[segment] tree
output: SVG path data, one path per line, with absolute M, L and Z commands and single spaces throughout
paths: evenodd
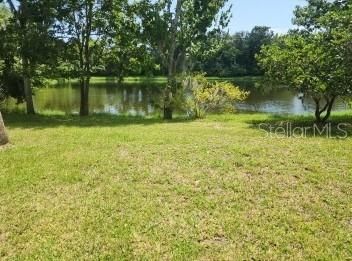
M 235 75 L 239 75 L 246 74 L 241 69 L 237 61 L 238 55 L 241 51 L 235 42 L 235 36 L 227 34 L 221 34 L 219 35 L 215 35 L 210 37 L 203 43 L 204 47 L 204 51 L 199 53 L 199 55 L 195 57 L 196 63 L 194 69 L 197 71 L 201 71 L 205 72 L 208 76 L 226 77 L 230 77 Z
M 331 8 L 331 10 L 322 17 L 319 21 L 326 30 L 326 32 L 329 36 L 335 47 L 339 52 L 341 56 L 341 62 L 352 71 L 352 1 L 335 1 Z
M 0 15 L 0 35 L 2 35 L 2 38 L 0 42 L 0 91 L 1 95 L 0 100 L 8 97 L 12 97 L 16 99 L 20 103 L 24 101 L 25 97 L 24 98 L 23 80 L 21 72 L 21 67 L 18 62 L 17 56 L 18 52 L 17 43 L 14 39 L 16 39 L 16 35 L 13 31 L 8 28 L 10 23 L 11 13 L 9 9 L 5 6 L 1 4 Z
M 2 116 L 1 111 L 0 113 L 0 146 L 3 145 L 7 144 L 9 142 L 8 137 L 6 133 L 5 126 Z
M 6 133 L 5 126 L 2 116 L 1 111 L 0 112 L 0 146 L 5 144 L 8 143 L 8 138 Z M 4 90 L 2 81 L 0 79 L 0 103 L 4 98 Z M 0 68 L 1 70 L 1 65 Z
M 6 27 L 6 35 L 12 36 L 9 40 L 10 44 L 16 45 L 16 52 L 14 55 L 19 57 L 20 63 L 20 75 L 22 79 L 23 88 L 26 104 L 28 114 L 34 114 L 35 112 L 33 101 L 33 97 L 32 86 L 38 76 L 38 66 L 44 64 L 50 63 L 52 59 L 51 53 L 54 48 L 54 35 L 53 28 L 55 20 L 55 1 L 43 1 L 27 0 L 17 1 L 7 0 L 6 2 L 12 14 Z M 15 63 L 15 59 L 12 59 L 11 63 Z M 8 66 L 12 66 L 14 65 L 9 63 Z
M 330 12 L 334 5 L 338 2 L 343 2 L 339 1 L 333 0 L 335 1 L 321 0 L 307 0 L 307 6 L 297 6 L 294 12 L 294 18 L 293 20 L 294 24 L 301 26 L 300 30 L 307 32 L 313 32 L 321 29 L 324 27 L 321 20 L 326 14 Z
M 262 46 L 270 44 L 273 40 L 274 38 L 274 34 L 272 30 L 270 30 L 270 27 L 262 26 L 255 26 L 250 33 L 246 36 L 245 40 L 246 48 L 244 51 L 244 54 L 246 58 L 245 61 L 245 66 L 247 74 L 252 75 L 259 75 L 263 73 L 261 71 L 257 64 L 256 58 L 255 57 L 260 51 L 262 47 Z
M 6 28 L 8 21 L 11 16 L 10 11 L 4 5 L 0 4 L 0 33 L 5 36 L 4 32 Z M 2 48 L 0 48 L 0 103 L 4 97 L 4 93 L 5 93 L 3 81 L 2 82 L 3 76 L 4 67 L 5 61 L 1 58 L 3 58 L 1 54 L 5 54 Z M 7 134 L 5 128 L 5 126 L 2 115 L 0 110 L 0 146 L 3 145 L 7 144 L 9 142 Z M 1 47 L 3 45 L 1 44 L 0 44 Z
M 66 39 L 68 48 L 72 52 L 69 56 L 69 61 L 73 66 L 75 70 L 75 76 L 78 76 L 80 83 L 81 94 L 80 113 L 81 116 L 87 116 L 89 113 L 89 91 L 90 81 L 93 65 L 98 62 L 93 60 L 93 58 L 99 59 L 99 55 L 93 56 L 103 43 L 109 27 L 109 18 L 111 15 L 112 1 L 106 0 L 63 0 L 60 10 L 60 29 L 57 31 L 59 36 Z M 122 1 L 115 1 L 114 3 L 117 5 Z
M 141 36 L 141 25 L 137 22 L 138 8 L 137 4 L 129 4 L 128 1 L 122 1 L 113 3 L 112 9 L 113 11 L 110 18 L 110 29 L 107 35 L 106 45 L 104 47 L 102 64 L 105 69 L 105 73 L 108 75 L 113 75 L 118 77 L 120 82 L 123 80 L 124 76 L 131 75 L 140 75 L 153 69 L 154 62 L 154 58 L 148 46 L 143 40 Z
M 334 48 L 334 43 L 330 42 L 323 33 L 316 33 L 312 35 L 306 35 L 294 34 L 282 37 L 274 44 L 264 47 L 258 57 L 259 63 L 266 73 L 267 77 L 282 84 L 288 85 L 289 87 L 310 97 L 314 100 L 316 106 L 315 113 L 317 123 L 324 123 L 329 119 L 334 102 L 338 96 L 344 96 L 352 94 L 351 90 L 352 76 L 349 69 L 342 61 L 341 55 L 338 49 Z
M 215 0 L 211 1 L 197 0 L 180 0 L 174 1 L 170 0 L 162 1 L 157 1 L 145 0 L 140 3 L 141 17 L 145 39 L 152 48 L 157 57 L 160 57 L 163 67 L 166 68 L 168 81 L 164 93 L 164 119 L 172 119 L 174 107 L 174 97 L 177 91 L 177 85 L 176 76 L 178 72 L 186 71 L 186 67 L 190 67 L 192 62 L 192 56 L 196 52 L 202 42 L 210 32 L 211 26 L 215 29 L 226 26 L 229 18 L 229 12 L 221 12 L 226 4 L 227 0 Z
M 331 46 L 336 49 L 341 57 L 339 61 L 346 66 L 352 68 L 352 2 L 349 0 L 336 0 L 332 1 L 324 0 L 308 0 L 308 5 L 303 7 L 297 7 L 295 11 L 295 17 L 294 21 L 296 25 L 300 26 L 300 32 L 307 34 L 316 32 L 323 33 L 328 41 L 332 44 Z
M 337 97 L 342 96 L 350 96 L 352 93 L 352 75 L 351 64 L 352 36 L 351 32 L 352 24 L 351 20 L 352 14 L 352 5 L 347 1 L 308 0 L 308 6 L 298 7 L 295 11 L 295 17 L 294 21 L 296 25 L 300 26 L 299 30 L 292 31 L 290 35 L 283 37 L 279 41 L 272 45 L 264 48 L 258 57 L 260 64 L 270 78 L 288 85 L 294 89 L 312 97 L 316 105 L 315 112 L 316 121 L 320 123 L 324 123 L 329 119 L 333 105 Z

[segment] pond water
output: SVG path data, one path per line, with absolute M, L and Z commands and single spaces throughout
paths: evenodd
M 118 115 L 138 115 L 143 116 L 161 113 L 158 105 L 162 94 L 162 89 L 165 84 L 151 81 L 139 82 L 132 82 L 119 84 L 112 81 L 107 81 L 91 84 L 89 99 L 91 113 L 106 113 Z M 291 91 L 284 87 L 276 88 L 269 87 L 263 88 L 258 87 L 257 80 L 252 78 L 242 78 L 234 81 L 242 89 L 250 91 L 250 95 L 246 101 L 236 104 L 237 109 L 241 111 L 248 111 L 267 112 L 279 114 L 302 114 L 314 111 L 314 103 L 310 100 L 305 100 L 303 103 L 298 94 Z M 34 100 L 37 112 L 50 111 L 54 111 L 63 112 L 67 114 L 78 114 L 80 105 L 80 90 L 77 83 L 66 82 L 36 90 Z M 345 110 L 349 108 L 347 103 L 340 99 L 335 105 L 335 110 Z M 9 101 L 4 104 L 8 110 L 15 109 L 21 109 L 21 105 L 14 105 L 14 102 Z

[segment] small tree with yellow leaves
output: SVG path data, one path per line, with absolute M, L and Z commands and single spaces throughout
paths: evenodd
M 216 81 L 212 82 L 206 79 L 205 74 L 199 74 L 192 77 L 188 77 L 185 81 L 186 89 L 188 94 L 186 101 L 187 107 L 189 114 L 196 118 L 204 118 L 208 112 L 213 112 L 218 113 L 231 112 L 235 112 L 235 104 L 236 102 L 245 100 L 248 96 L 249 92 L 243 91 L 238 87 L 229 82 L 220 82 Z

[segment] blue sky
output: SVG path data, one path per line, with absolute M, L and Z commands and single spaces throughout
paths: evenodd
M 293 11 L 296 5 L 301 5 L 299 6 L 305 5 L 306 1 L 304 0 L 228 0 L 233 5 L 232 12 L 232 19 L 229 26 L 229 29 L 231 33 L 239 31 L 249 31 L 256 25 L 263 25 L 271 27 L 275 32 L 282 33 L 293 27 L 291 21 L 293 17 Z

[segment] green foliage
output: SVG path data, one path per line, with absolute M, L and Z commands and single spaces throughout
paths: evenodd
M 173 0 L 161 1 L 153 1 L 145 0 L 140 2 L 139 7 L 139 14 L 142 21 L 143 36 L 164 67 L 167 68 L 169 61 L 169 51 L 173 43 L 176 43 L 174 57 L 175 67 L 181 68 L 184 64 L 192 61 L 191 57 L 195 55 L 200 50 L 204 50 L 200 47 L 210 35 L 220 31 L 220 29 L 226 26 L 230 15 L 228 10 L 222 11 L 227 1 L 223 0 L 210 1 L 192 0 L 181 1 L 180 7 L 176 15 L 176 10 L 172 10 Z M 177 14 L 179 18 L 176 28 L 171 28 Z
M 262 51 L 258 56 L 259 63 L 266 72 L 266 74 L 269 78 L 278 82 L 286 84 L 300 92 L 313 94 L 323 92 L 325 91 L 327 87 L 322 78 L 324 73 L 322 69 L 322 64 L 315 61 L 321 61 L 324 53 L 320 45 L 315 43 L 313 38 L 309 39 L 298 35 L 283 36 L 275 43 L 269 46 L 264 47 Z
M 23 80 L 21 76 L 18 72 L 14 71 L 8 71 L 6 72 L 1 74 L 0 77 L 0 100 L 3 100 L 8 97 L 12 97 L 16 99 L 17 99 L 18 103 L 20 103 L 24 101 Z
M 0 101 L 10 96 L 16 99 L 20 102 L 24 100 L 23 83 L 18 62 L 16 59 L 17 42 L 13 40 L 16 39 L 15 35 L 12 31 L 8 30 L 10 25 L 12 16 L 10 10 L 4 5 L 0 3 L 0 33 L 2 36 L 0 43 Z
M 10 11 L 5 5 L 0 3 L 0 30 L 5 28 L 11 16 L 11 12 Z
M 225 34 L 215 35 L 208 38 L 205 42 L 205 50 L 199 53 L 195 69 L 201 71 L 205 71 L 208 75 L 224 77 L 228 77 L 248 75 L 261 75 L 262 71 L 257 64 L 255 57 L 259 52 L 262 46 L 269 44 L 274 41 L 275 37 L 276 37 L 269 27 L 255 26 L 251 32 L 243 32 L 232 35 Z
M 142 75 L 147 75 L 153 72 L 155 63 L 154 58 L 149 48 L 143 40 L 141 33 L 141 24 L 137 22 L 138 12 L 138 5 L 130 3 L 126 1 L 122 1 L 118 2 L 114 2 L 113 4 L 110 22 L 111 24 L 111 29 L 108 33 L 108 39 L 103 51 L 103 59 L 102 74 L 117 76 L 121 81 L 125 76 Z
M 35 114 L 32 95 L 32 87 L 40 85 L 42 78 L 49 76 L 49 72 L 54 68 L 56 64 L 57 50 L 55 30 L 54 31 L 55 24 L 56 10 L 58 1 L 37 1 L 33 0 L 17 1 L 8 0 L 2 9 L 6 10 L 7 18 L 6 23 L 1 23 L 0 32 L 3 36 L 0 42 L 0 65 L 3 69 L 0 76 L 1 85 L 6 96 L 11 96 L 18 99 L 18 101 L 26 101 L 27 109 L 27 113 Z M 10 11 L 11 15 L 7 15 Z
M 11 39 L 12 44 L 16 44 L 18 51 L 17 55 L 22 59 L 23 58 L 29 61 L 30 73 L 35 73 L 36 66 L 42 64 L 48 64 L 55 60 L 55 34 L 54 27 L 56 12 L 56 1 L 48 1 L 48 2 L 29 0 L 24 1 L 20 1 L 16 9 L 12 9 L 12 15 L 6 29 L 6 33 L 13 35 Z
M 201 118 L 205 117 L 208 112 L 235 112 L 234 102 L 242 101 L 246 99 L 249 93 L 242 91 L 239 87 L 235 86 L 231 83 L 227 82 L 217 82 L 219 81 L 211 82 L 206 79 L 204 74 L 199 74 L 192 77 L 187 77 L 185 81 L 186 88 L 188 95 L 186 99 L 187 108 L 191 115 L 197 118 Z
M 165 90 L 163 105 L 165 119 L 172 119 L 174 98 L 177 92 L 177 88 L 176 75 L 181 72 L 190 71 L 194 56 L 201 50 L 202 42 L 206 39 L 209 34 L 219 30 L 227 25 L 230 15 L 229 10 L 223 11 L 227 0 L 215 0 L 211 1 L 195 0 L 176 0 L 178 1 L 166 0 L 155 1 L 149 0 L 142 0 L 139 5 L 140 15 L 143 32 L 143 36 L 147 44 L 152 50 L 161 62 L 161 64 L 167 73 L 168 81 Z
M 309 5 L 296 10 L 296 20 L 297 25 L 301 26 L 301 30 L 297 30 L 286 36 L 280 38 L 274 44 L 264 47 L 258 57 L 259 64 L 265 71 L 267 76 L 271 79 L 287 85 L 293 89 L 313 98 L 316 105 L 315 115 L 318 122 L 324 122 L 330 117 L 330 113 L 334 102 L 338 96 L 348 96 L 352 95 L 351 47 L 351 20 L 346 20 L 347 14 L 351 14 L 351 5 L 343 4 L 339 1 L 330 2 L 326 1 L 309 1 Z M 335 26 L 341 17 L 346 23 L 343 27 Z M 325 113 L 323 118 L 320 116 Z
M 62 60 L 67 64 L 66 68 L 72 77 L 90 77 L 90 75 L 100 63 L 101 54 L 110 25 L 109 20 L 111 17 L 111 1 L 71 0 L 64 0 L 58 8 L 58 25 L 56 32 L 57 35 L 65 39 L 65 49 L 61 56 Z

